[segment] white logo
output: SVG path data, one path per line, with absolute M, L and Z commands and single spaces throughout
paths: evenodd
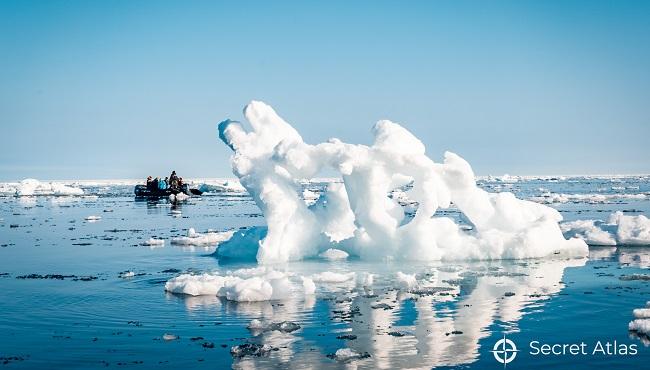
M 492 352 L 496 360 L 500 363 L 504 364 L 504 367 L 515 359 L 518 351 L 516 346 L 514 342 L 506 338 L 504 333 L 504 337 L 495 343 Z

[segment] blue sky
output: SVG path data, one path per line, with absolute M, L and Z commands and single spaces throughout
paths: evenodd
M 230 177 L 229 149 L 217 139 L 216 124 L 225 118 L 242 119 L 242 107 L 253 98 L 267 102 L 300 131 L 306 141 L 314 143 L 336 136 L 347 142 L 370 143 L 370 127 L 379 119 L 387 118 L 404 125 L 425 142 L 429 156 L 438 162 L 446 149 L 464 156 L 479 174 L 565 174 L 650 173 L 650 2 L 634 1 L 371 1 L 367 2 L 131 1 L 0 1 L 0 122 L 3 138 L 0 148 L 0 179 L 140 178 L 150 174 L 165 175 L 173 168 L 184 177 Z

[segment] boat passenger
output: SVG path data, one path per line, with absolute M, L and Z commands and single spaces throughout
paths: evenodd
M 153 189 L 152 188 L 152 176 L 148 176 L 146 180 L 146 188 L 149 190 Z
M 169 184 L 170 188 L 175 189 L 178 187 L 178 176 L 177 176 L 175 171 L 172 171 L 172 172 L 169 178 Z

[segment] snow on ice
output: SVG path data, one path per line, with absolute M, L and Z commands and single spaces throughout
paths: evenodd
M 489 193 L 479 188 L 470 165 L 458 155 L 446 151 L 443 163 L 436 163 L 427 156 L 422 142 L 401 126 L 388 120 L 379 121 L 373 128 L 374 142 L 371 146 L 350 144 L 334 139 L 315 145 L 306 144 L 298 132 L 265 103 L 252 101 L 243 112 L 253 129 L 249 131 L 237 122 L 227 120 L 219 123 L 219 137 L 235 152 L 231 159 L 234 173 L 262 211 L 267 225 L 236 234 L 216 250 L 219 258 L 254 258 L 260 263 L 281 262 L 313 257 L 331 248 L 365 259 L 445 260 L 521 258 L 545 257 L 558 254 L 569 257 L 586 256 L 587 244 L 579 238 L 565 239 L 558 224 L 563 218 L 556 210 L 540 204 L 518 199 L 510 192 Z M 303 199 L 301 182 L 317 177 L 324 170 L 337 171 L 343 182 L 331 184 L 310 206 Z M 472 226 L 471 230 L 465 230 L 448 217 L 436 216 L 436 210 L 450 207 L 453 202 Z M 406 218 L 405 209 L 399 201 L 405 198 L 418 205 L 413 218 Z M 411 186 L 405 195 L 390 197 L 391 192 L 407 185 Z

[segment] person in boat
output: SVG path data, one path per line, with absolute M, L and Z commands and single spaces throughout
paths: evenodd
M 153 190 L 157 190 L 159 187 L 159 179 L 157 176 L 152 182 L 152 188 Z
M 172 171 L 172 172 L 169 178 L 169 187 L 173 189 L 179 188 L 178 187 L 178 176 L 177 176 L 175 171 Z
M 182 190 L 184 183 L 183 184 L 183 179 L 181 178 L 179 178 L 178 183 L 178 188 Z
M 148 190 L 151 190 L 152 188 L 152 176 L 148 176 L 146 180 L 146 186 Z
M 168 187 L 168 177 L 165 177 L 165 179 L 161 181 L 159 188 L 159 189 L 164 190 L 166 190 Z

